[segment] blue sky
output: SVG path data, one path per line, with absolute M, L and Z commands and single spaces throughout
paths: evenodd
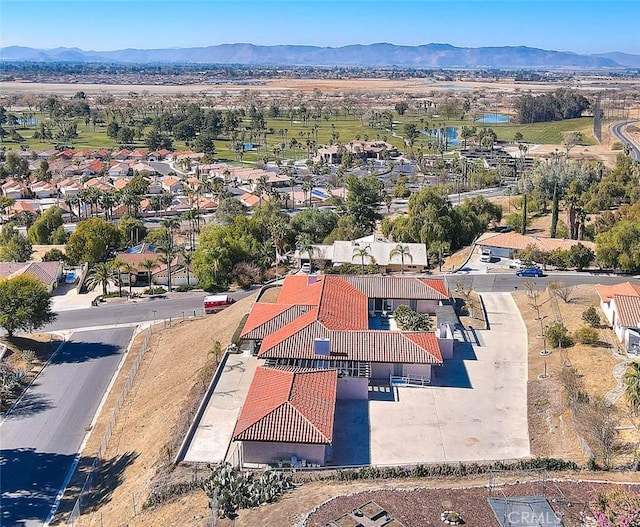
M 289 44 L 328 46 L 382 42 L 404 45 L 416 45 L 437 42 L 470 47 L 486 46 L 521 45 L 582 53 L 617 51 L 640 54 L 640 0 L 496 0 L 355 0 L 299 0 L 292 2 L 273 0 L 157 0 L 150 2 L 131 0 L 0 0 L 0 46 L 19 45 L 39 48 L 76 47 L 87 50 L 112 50 L 130 47 L 141 48 L 195 47 L 227 43 L 247 42 L 264 45 Z

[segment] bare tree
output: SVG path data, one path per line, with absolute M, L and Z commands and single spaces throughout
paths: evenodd
M 549 283 L 548 287 L 551 292 L 560 298 L 566 303 L 568 303 L 572 300 L 571 297 L 573 290 L 573 286 L 568 285 L 561 281 L 553 281 Z

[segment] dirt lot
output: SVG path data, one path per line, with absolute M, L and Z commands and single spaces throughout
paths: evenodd
M 549 349 L 541 336 L 546 327 L 556 321 L 562 321 L 571 333 L 586 324 L 581 319 L 582 311 L 591 306 L 598 306 L 599 298 L 593 286 L 584 285 L 573 287 L 568 302 L 555 298 L 546 291 L 540 293 L 537 301 L 541 320 L 537 320 L 536 302 L 523 291 L 515 292 L 514 297 L 527 326 L 529 349 L 529 380 L 528 384 L 529 428 L 532 454 L 573 460 L 584 465 L 590 456 L 582 446 L 574 427 L 573 418 L 564 402 L 564 389 L 559 381 L 559 373 L 564 364 L 574 366 L 581 375 L 590 396 L 600 396 L 615 388 L 617 382 L 613 375 L 613 367 L 625 358 L 617 353 L 615 336 L 609 328 L 603 327 L 599 329 L 600 339 L 596 346 L 578 344 L 566 349 Z M 546 347 L 551 355 L 540 355 Z M 624 403 L 621 398 L 616 405 L 621 409 Z M 545 379 L 538 378 L 546 372 L 549 377 Z M 602 320 L 605 315 L 598 309 Z

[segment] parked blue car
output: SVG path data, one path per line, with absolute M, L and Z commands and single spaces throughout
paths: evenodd
M 543 276 L 543 274 L 542 270 L 536 267 L 532 267 L 534 268 L 526 268 L 517 270 L 516 273 L 517 276 L 530 277 L 539 277 Z

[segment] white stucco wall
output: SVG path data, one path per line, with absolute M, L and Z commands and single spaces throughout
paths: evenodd
M 244 463 L 274 463 L 279 459 L 287 461 L 294 455 L 300 460 L 305 460 L 310 463 L 314 463 L 324 465 L 325 461 L 325 445 L 317 444 L 284 443 L 276 442 L 264 442 L 244 441 L 241 446 L 242 450 L 242 458 Z
M 393 364 L 387 363 L 371 363 L 371 379 L 389 379 L 393 372 Z
M 342 377 L 338 378 L 337 391 L 337 398 L 343 400 L 368 400 L 368 379 L 363 377 Z
M 600 306 L 607 320 L 609 325 L 613 325 L 613 314 L 614 316 L 613 302 L 606 303 L 606 302 L 601 301 Z
M 427 364 L 404 364 L 403 371 L 404 369 L 404 375 L 414 377 L 422 377 L 427 380 L 431 380 L 431 365 Z

